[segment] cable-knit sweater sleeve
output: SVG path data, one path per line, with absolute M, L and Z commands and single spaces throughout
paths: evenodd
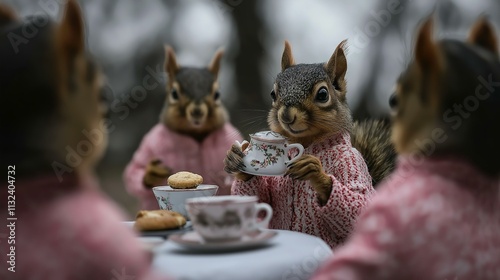
M 233 195 L 256 196 L 258 197 L 260 202 L 271 204 L 271 196 L 269 188 L 271 179 L 272 178 L 268 177 L 255 176 L 249 180 L 245 182 L 241 180 L 235 180 L 232 185 L 231 194 Z
M 362 209 L 368 202 L 374 191 L 369 173 L 363 158 L 357 150 L 347 145 L 338 145 L 332 150 L 327 152 L 322 158 L 324 168 L 332 180 L 332 188 L 331 193 L 326 205 L 320 206 L 316 199 L 314 206 L 318 212 L 322 217 L 325 226 L 331 231 L 336 233 L 339 238 L 344 239 L 349 235 L 353 228 L 354 224 Z

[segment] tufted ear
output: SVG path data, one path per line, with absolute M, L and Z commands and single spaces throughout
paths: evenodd
M 473 44 L 484 48 L 498 55 L 499 54 L 497 36 L 496 38 L 495 31 L 493 25 L 489 22 L 487 18 L 483 16 L 483 17 L 479 18 L 472 27 L 469 34 L 468 41 Z
M 290 43 L 287 41 L 285 41 L 285 45 L 284 50 L 282 56 L 281 66 L 282 70 L 283 71 L 291 66 L 295 65 L 295 60 L 294 60 L 292 52 Z
M 347 40 L 343 40 L 337 47 L 327 63 L 325 65 L 325 69 L 328 75 L 332 81 L 336 89 L 340 89 L 344 83 L 345 77 L 347 70 L 347 61 L 345 53 L 346 49 Z
M 165 45 L 165 69 L 167 73 L 169 79 L 169 83 L 171 83 L 175 80 L 175 76 L 179 70 L 179 66 L 177 63 L 176 57 L 173 48 L 167 45 L 166 47 Z
M 216 81 L 220 67 L 220 62 L 222 57 L 224 53 L 223 49 L 218 49 L 220 50 L 217 50 L 212 59 L 211 63 L 210 63 L 208 68 L 210 72 L 214 75 Z
M 64 55 L 68 55 L 73 56 L 77 54 L 83 53 L 85 49 L 85 35 L 83 19 L 81 9 L 76 0 L 68 0 L 65 8 L 61 23 L 58 30 L 59 34 L 59 43 Z
M 422 90 L 418 93 L 421 97 L 423 101 L 428 102 L 432 106 L 433 110 L 437 110 L 440 100 L 439 96 L 441 92 L 437 89 L 441 81 L 441 77 L 444 67 L 444 60 L 438 45 L 433 36 L 434 23 L 433 16 L 429 16 L 420 27 L 417 33 L 417 38 L 414 52 L 415 54 L 415 63 L 420 67 L 420 71 L 422 74 Z
M 434 41 L 433 35 L 434 21 L 432 17 L 428 17 L 421 26 L 417 34 L 417 38 L 415 48 L 415 59 L 419 66 L 426 70 L 430 70 L 436 68 L 434 67 L 439 66 L 439 54 L 437 45 Z
M 9 23 L 17 20 L 17 17 L 14 11 L 7 6 L 0 3 L 0 27 Z

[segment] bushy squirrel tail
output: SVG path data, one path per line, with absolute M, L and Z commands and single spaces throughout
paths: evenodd
M 374 187 L 388 175 L 392 172 L 395 166 L 396 156 L 396 152 L 393 144 L 391 140 L 391 126 L 388 121 L 380 120 L 366 120 L 361 122 L 355 121 L 351 134 L 351 140 L 352 146 L 358 150 L 364 158 L 370 174 L 372 178 L 372 182 Z

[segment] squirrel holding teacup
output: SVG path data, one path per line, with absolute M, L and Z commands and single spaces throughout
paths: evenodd
M 268 115 L 268 123 L 271 130 L 286 137 L 289 143 L 300 143 L 304 148 L 303 155 L 288 165 L 285 176 L 254 176 L 242 171 L 245 167 L 243 161 L 245 145 L 233 144 L 224 161 L 226 171 L 235 175 L 236 179 L 232 187 L 232 193 L 236 195 L 254 195 L 259 197 L 260 201 L 270 204 L 274 212 L 269 228 L 293 230 L 315 235 L 323 239 L 333 248 L 344 242 L 351 230 L 358 215 L 374 193 L 372 175 L 378 182 L 393 169 L 395 154 L 390 138 L 390 126 L 378 121 L 354 123 L 346 100 L 346 82 L 347 60 L 345 54 L 346 40 L 338 45 L 328 62 L 315 64 L 296 64 L 293 57 L 290 44 L 286 41 L 281 63 L 281 71 L 277 76 L 271 93 L 272 107 Z
M 166 185 L 168 176 L 181 171 L 188 171 L 201 175 L 204 179 L 203 183 L 218 185 L 219 189 L 217 195 L 229 195 L 233 178 L 224 171 L 223 161 L 228 147 L 237 140 L 243 140 L 240 132 L 230 123 L 229 116 L 221 100 L 218 77 L 223 50 L 217 51 L 208 67 L 183 67 L 178 64 L 173 48 L 166 46 L 166 54 L 165 69 L 167 74 L 166 97 L 165 104 L 158 123 L 145 135 L 139 147 L 125 171 L 124 178 L 128 192 L 140 199 L 141 209 L 158 209 L 158 204 L 150 188 L 160 185 Z

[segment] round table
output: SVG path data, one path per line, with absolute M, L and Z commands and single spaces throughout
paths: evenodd
M 251 280 L 266 279 L 284 279 L 291 280 L 308 279 L 325 259 L 333 255 L 330 247 L 320 238 L 302 233 L 282 230 L 272 230 L 278 233 L 264 246 L 247 250 L 223 252 L 197 252 L 182 247 L 169 240 L 156 248 L 153 260 L 153 267 L 163 273 L 175 279 L 199 279 L 208 280 L 212 279 L 223 280 L 247 279 Z

